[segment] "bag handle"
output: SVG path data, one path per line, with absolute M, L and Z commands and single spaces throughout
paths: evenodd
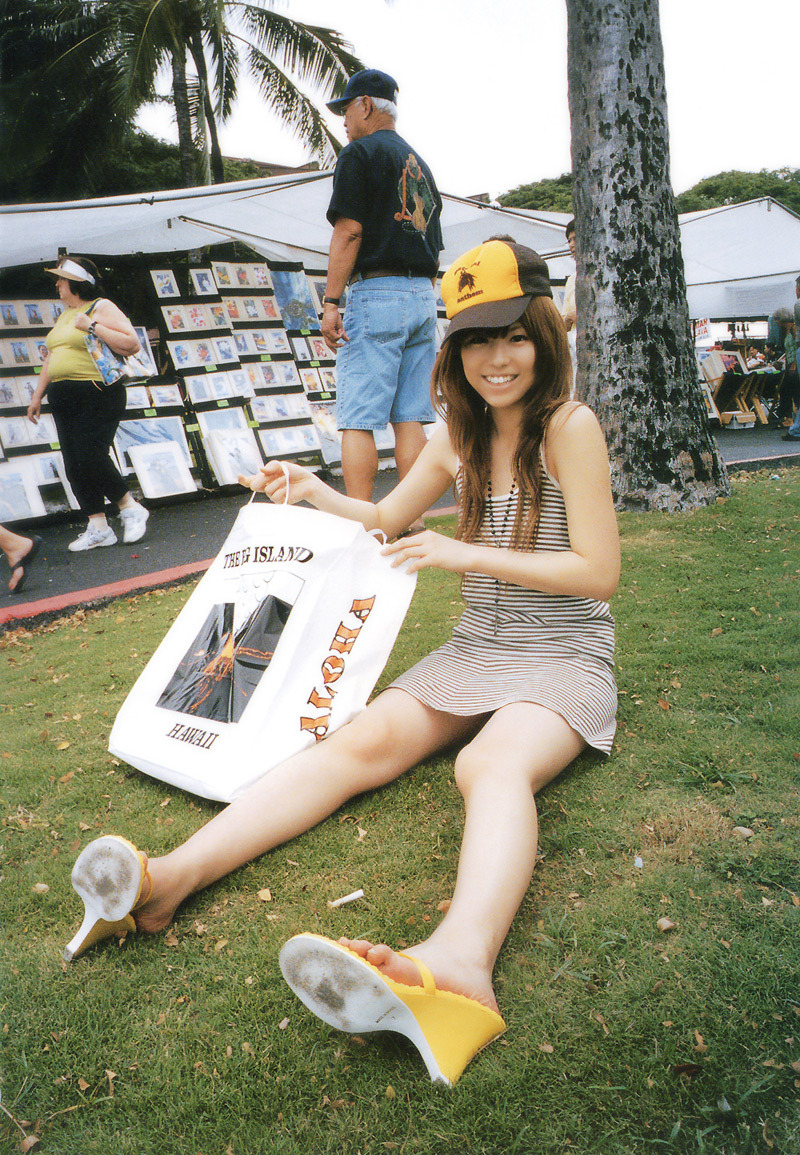
M 286 482 L 286 488 L 284 500 L 282 504 L 288 505 L 289 501 L 289 472 L 287 462 L 279 462 L 282 471 Z M 254 489 L 248 504 L 252 503 L 255 499 L 257 493 Z

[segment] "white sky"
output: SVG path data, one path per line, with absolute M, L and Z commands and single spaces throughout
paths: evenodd
M 394 76 L 400 86 L 398 129 L 430 164 L 441 190 L 451 194 L 502 193 L 522 183 L 558 176 L 571 168 L 566 63 L 566 8 L 564 0 L 329 0 L 288 0 L 275 6 L 298 21 L 337 28 L 368 67 L 379 67 Z M 676 193 L 715 173 L 735 169 L 750 171 L 800 166 L 800 140 L 796 132 L 798 91 L 797 50 L 800 16 L 797 0 L 660 0 L 665 55 L 673 183 Z M 242 83 L 238 107 L 221 133 L 222 153 L 299 167 L 309 159 L 302 145 L 277 127 L 254 88 Z M 144 128 L 167 139 L 177 139 L 167 111 L 155 109 L 139 118 Z M 331 117 L 342 139 L 341 120 Z

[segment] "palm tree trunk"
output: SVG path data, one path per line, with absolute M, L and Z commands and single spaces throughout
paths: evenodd
M 582 394 L 597 413 L 609 441 L 615 498 L 620 508 L 677 510 L 707 504 L 728 491 L 727 472 L 709 428 L 706 407 L 699 387 L 688 313 L 678 222 L 670 180 L 666 96 L 657 0 L 567 0 L 569 101 L 572 126 L 572 166 L 577 245 L 578 374 Z
M 184 187 L 193 187 L 196 183 L 195 157 L 192 136 L 192 128 L 187 85 L 185 55 L 182 51 L 176 50 L 171 53 L 173 80 L 173 94 L 178 132 L 179 156 Z
M 214 184 L 224 183 L 224 170 L 215 112 L 210 97 L 206 62 L 201 40 L 199 36 L 193 35 L 190 41 L 190 49 L 202 87 L 204 112 L 210 144 L 210 162 L 211 178 Z

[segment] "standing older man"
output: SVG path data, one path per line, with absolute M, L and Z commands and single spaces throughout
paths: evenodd
M 338 157 L 327 216 L 333 227 L 321 331 L 329 347 L 337 352 L 337 424 L 342 433 L 342 461 L 346 492 L 352 497 L 370 501 L 379 461 L 373 433 L 391 423 L 395 437 L 395 458 L 400 477 L 405 476 L 426 442 L 422 424 L 435 418 L 430 399 L 430 378 L 435 356 L 436 297 L 434 286 L 442 243 L 440 222 L 441 198 L 425 161 L 395 132 L 397 85 L 392 76 L 369 68 L 352 76 L 342 97 L 327 106 L 343 117 L 348 143 Z M 342 297 L 349 282 L 345 324 L 341 316 Z

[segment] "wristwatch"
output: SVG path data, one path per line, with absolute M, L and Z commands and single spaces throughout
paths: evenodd
M 323 299 L 323 304 L 332 304 L 339 307 L 340 303 L 340 298 L 336 297 L 324 296 Z
M 97 323 L 94 319 L 89 322 L 88 328 L 88 332 L 94 335 L 95 333 L 95 328 Z

